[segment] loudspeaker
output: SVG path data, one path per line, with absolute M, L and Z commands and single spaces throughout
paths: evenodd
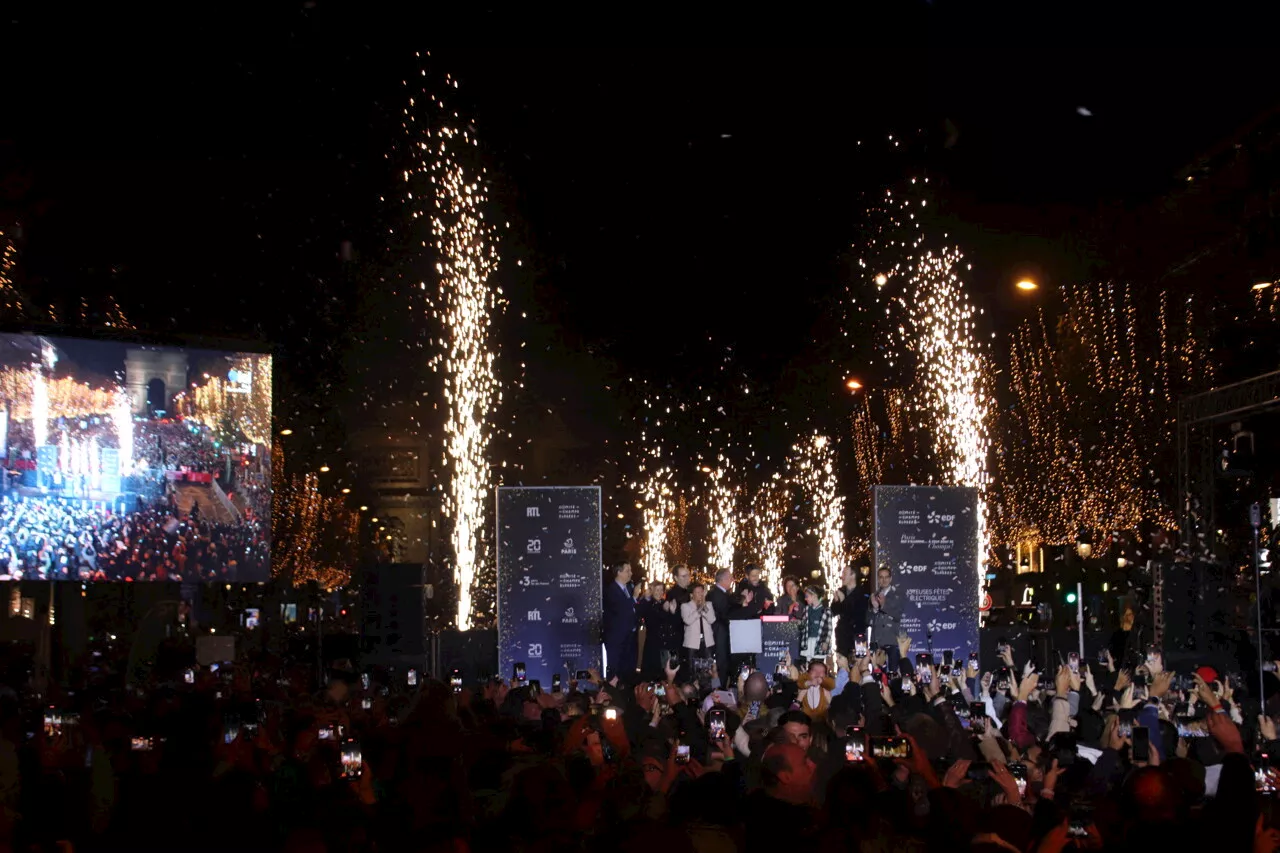
M 422 656 L 426 654 L 425 633 L 425 614 L 423 604 L 423 566 L 419 564 L 397 564 L 381 563 L 367 566 L 363 573 L 362 648 L 366 656 Z

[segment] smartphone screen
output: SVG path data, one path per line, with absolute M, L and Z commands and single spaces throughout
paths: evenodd
M 616 720 L 618 717 L 618 710 L 613 707 L 607 707 L 604 711 L 604 718 L 607 720 Z
M 969 727 L 971 732 L 977 735 L 985 734 L 986 730 L 986 708 L 984 703 L 976 702 L 969 704 Z
M 1068 655 L 1068 666 L 1071 672 L 1075 673 L 1079 673 L 1080 660 L 1079 653 L 1073 652 Z
M 362 689 L 368 690 L 370 686 L 370 677 L 368 673 L 363 673 L 361 676 L 361 681 Z
M 869 653 L 865 635 L 859 635 L 857 637 L 855 643 L 855 656 L 860 658 L 862 657 L 866 657 Z
M 133 751 L 152 751 L 153 747 L 153 739 L 148 737 L 133 737 L 131 743 L 131 747 Z
M 187 684 L 193 684 L 195 679 L 194 670 L 190 669 L 184 670 L 184 682 Z
M 847 762 L 862 762 L 866 760 L 867 739 L 864 731 L 861 727 L 851 726 L 846 729 L 845 757 Z
M 945 663 L 939 667 L 939 674 L 944 677 L 948 677 L 951 675 L 952 669 L 951 665 Z
M 321 727 L 318 732 L 318 736 L 320 740 L 334 740 L 334 730 L 332 726 L 327 726 L 325 727 Z
M 1007 765 L 1008 771 L 1015 781 L 1020 795 L 1025 796 L 1027 784 L 1027 770 L 1025 764 L 1015 762 Z
M 554 673 L 552 677 L 552 693 L 558 693 L 562 692 L 562 681 L 560 673 Z
M 1135 763 L 1147 763 L 1149 758 L 1149 729 L 1142 726 L 1133 726 L 1131 730 L 1131 761 Z
M 461 692 L 462 686 L 462 676 L 460 670 L 454 669 L 451 674 L 450 682 L 454 693 L 456 694 Z
M 343 745 L 340 757 L 342 778 L 350 779 L 359 778 L 363 767 L 362 752 L 359 745 L 349 741 Z
M 578 670 L 575 674 L 575 681 L 583 682 L 590 681 L 591 675 L 589 671 L 585 670 Z M 518 668 L 517 673 L 521 672 Z
M 43 718 L 44 735 L 48 738 L 55 738 L 61 735 L 63 726 L 63 717 L 61 713 L 53 709 L 45 710 Z
M 1154 645 L 1147 648 L 1146 659 L 1148 667 L 1155 665 L 1162 668 L 1162 654 Z
M 371 710 L 372 706 L 372 700 L 368 697 L 364 697 L 361 701 L 361 708 L 366 711 Z
M 523 683 L 526 679 L 526 666 L 523 662 L 515 663 L 514 670 L 513 680 L 518 683 Z
M 954 662 L 953 650 L 943 650 L 943 664 L 951 668 Z
M 681 765 L 688 764 L 690 759 L 690 750 L 688 744 L 678 743 L 676 747 L 675 762 L 676 764 Z
M 1268 795 L 1274 794 L 1277 789 L 1277 774 L 1270 764 L 1270 760 L 1268 754 L 1261 754 L 1255 766 L 1255 788 L 1258 793 Z
M 411 687 L 417 686 L 418 680 L 418 674 L 416 669 L 409 669 L 407 675 L 407 685 Z
M 724 737 L 726 730 L 726 724 L 725 711 L 722 709 L 713 709 L 709 712 L 708 721 L 708 727 L 710 736 L 712 740 L 718 740 Z
M 912 754 L 910 743 L 907 739 L 899 737 L 876 737 L 871 739 L 871 749 L 873 757 L 879 759 L 906 759 L 911 758 Z

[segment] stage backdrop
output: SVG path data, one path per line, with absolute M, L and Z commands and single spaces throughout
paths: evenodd
M 962 656 L 979 649 L 979 551 L 977 513 L 977 489 L 967 487 L 881 486 L 875 487 L 875 565 L 892 569 L 894 586 L 906 599 L 901 626 L 912 639 L 912 655 L 932 648 L 938 660 L 944 650 L 950 649 Z
M 516 662 L 526 663 L 528 679 L 539 679 L 544 692 L 551 689 L 551 673 L 560 672 L 566 684 L 576 669 L 601 668 L 601 595 L 602 573 L 601 538 L 601 488 L 589 487 L 499 487 L 497 497 L 498 618 L 499 674 L 510 679 Z

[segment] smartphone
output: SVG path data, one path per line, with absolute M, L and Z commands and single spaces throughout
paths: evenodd
M 1002 640 L 998 643 L 997 648 L 997 652 L 999 656 L 1003 657 L 1005 653 L 1010 651 L 1011 647 L 1009 643 Z
M 1027 769 L 1025 764 L 1015 762 L 1007 765 L 1007 769 L 1015 781 L 1019 792 L 1020 796 L 1025 796 L 1027 784 Z
M 1141 726 L 1132 726 L 1131 733 L 1131 762 L 1144 764 L 1148 763 L 1150 741 L 1148 728 Z
M 855 641 L 855 656 L 860 658 L 862 657 L 866 657 L 869 653 L 865 635 L 859 634 Z
M 587 670 L 579 670 L 575 672 L 574 680 L 580 682 L 586 682 L 591 680 L 591 673 Z M 518 668 L 517 672 L 520 673 L 523 669 Z
M 560 673 L 554 673 L 552 676 L 552 692 L 557 694 L 562 692 L 562 679 Z
M 361 701 L 361 708 L 366 711 L 371 710 L 372 706 L 372 701 L 370 697 L 364 697 Z
M 1068 655 L 1067 665 L 1072 673 L 1078 673 L 1080 665 L 1080 658 L 1078 653 L 1073 652 Z
M 530 694 L 536 697 L 542 693 L 540 681 L 536 679 L 529 681 Z
M 943 664 L 948 667 L 953 666 L 954 662 L 953 650 L 943 650 Z
M 676 747 L 675 762 L 678 765 L 688 765 L 690 758 L 690 750 L 688 745 L 678 742 Z
M 418 673 L 416 669 L 409 669 L 407 675 L 407 686 L 412 687 L 416 687 L 418 683 Z
M 1162 669 L 1163 668 L 1162 659 L 1162 653 L 1154 645 L 1147 648 L 1146 657 L 1146 661 L 1148 668 L 1154 665 Z
M 1105 648 L 1099 651 L 1097 658 L 1098 663 L 1105 666 L 1107 664 L 1108 654 L 1108 649 Z
M 514 665 L 513 681 L 519 684 L 523 684 L 526 679 L 526 666 L 524 662 L 519 662 Z
M 1255 771 L 1255 789 L 1259 794 L 1272 795 L 1277 791 L 1277 773 L 1271 766 L 1268 754 L 1261 754 L 1256 762 Z
M 360 777 L 363 767 L 362 752 L 360 746 L 353 741 L 347 741 L 342 747 L 340 755 L 341 769 L 341 777 L 347 779 L 355 779 Z
M 786 662 L 779 660 L 775 667 L 775 675 L 784 676 L 789 676 L 789 671 Z
M 986 707 L 984 703 L 978 702 L 974 702 L 969 704 L 969 728 L 972 734 L 979 735 L 985 734 L 987 727 L 987 722 Z
M 61 735 L 63 728 L 63 715 L 59 712 L 53 709 L 47 709 L 43 716 L 43 721 L 44 733 L 46 738 L 55 738 Z
M 239 735 L 240 731 L 239 719 L 232 717 L 224 717 L 223 734 L 223 738 L 224 744 L 230 744 L 234 742 Z
M 932 684 L 932 673 L 930 669 L 926 667 L 922 667 L 917 671 L 918 679 L 921 684 L 928 685 Z
M 195 678 L 195 674 L 193 669 L 186 669 L 183 676 L 185 684 L 194 684 Z
M 932 665 L 933 661 L 932 655 L 928 653 L 918 653 L 916 656 L 916 667 Z
M 217 673 L 220 668 L 220 664 L 216 663 L 211 663 L 208 670 L 212 673 Z
M 457 669 L 452 670 L 450 682 L 454 693 L 457 694 L 461 692 L 462 686 L 462 678 L 461 671 Z
M 367 673 L 363 673 L 361 676 L 361 681 L 362 689 L 368 690 L 370 686 L 370 675 Z
M 718 740 L 724 737 L 726 732 L 726 715 L 724 709 L 711 709 L 708 716 L 708 728 L 710 737 L 713 741 Z
M 845 757 L 847 762 L 864 762 L 866 758 L 867 739 L 863 727 L 851 726 L 846 728 L 846 734 Z
M 943 663 L 939 668 L 939 672 L 940 676 L 944 677 L 949 677 L 952 673 L 952 669 L 951 665 Z
M 752 667 L 748 664 L 744 664 L 741 669 L 740 676 L 741 680 L 746 680 L 750 676 L 752 672 Z
M 1081 838 L 1087 838 L 1089 834 L 1088 827 L 1093 823 L 1092 810 L 1085 804 L 1073 804 L 1071 808 L 1068 826 L 1068 837 Z
M 131 741 L 131 747 L 132 751 L 138 751 L 149 752 L 153 750 L 154 746 L 153 738 L 147 737 L 140 737 L 134 736 Z
M 1003 667 L 999 672 L 996 683 L 997 689 L 1002 692 L 1006 692 L 1009 691 L 1011 686 L 1009 669 Z
M 910 743 L 906 738 L 898 737 L 872 737 L 870 741 L 872 756 L 877 759 L 907 759 L 913 757 Z
M 318 733 L 319 740 L 334 740 L 334 728 L 331 726 L 320 727 Z

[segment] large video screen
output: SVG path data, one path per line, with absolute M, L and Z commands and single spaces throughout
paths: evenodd
M 270 355 L 81 338 L 0 333 L 0 450 L 5 456 L 0 484 L 0 580 L 255 582 L 267 580 L 270 572 L 272 368 Z

